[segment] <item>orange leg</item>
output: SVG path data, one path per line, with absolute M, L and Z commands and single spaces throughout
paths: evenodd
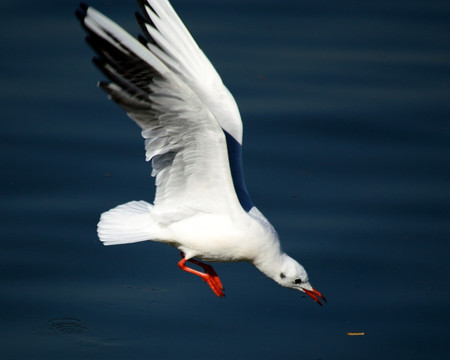
M 210 287 L 215 294 L 219 297 L 223 297 L 225 296 L 222 290 L 224 289 L 222 284 L 217 274 L 211 265 L 206 264 L 199 261 L 195 259 L 185 259 L 183 253 L 181 253 L 182 258 L 183 259 L 179 261 L 178 266 L 183 270 L 201 277 Z M 185 265 L 186 261 L 191 262 L 201 267 L 205 270 L 205 273 L 196 270 L 188 267 Z

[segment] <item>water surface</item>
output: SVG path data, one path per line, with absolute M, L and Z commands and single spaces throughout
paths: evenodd
M 173 0 L 173 4 L 234 95 L 244 118 L 244 161 L 247 185 L 254 201 L 278 229 L 284 248 L 307 268 L 313 284 L 330 299 L 323 309 L 298 293 L 279 287 L 248 264 L 219 264 L 215 266 L 225 284 L 227 298 L 218 300 L 199 279 L 177 269 L 178 253 L 169 247 L 152 242 L 104 248 L 95 236 L 99 213 L 121 203 L 139 199 L 152 200 L 154 193 L 150 167 L 144 161 L 143 141 L 136 126 L 94 86 L 101 75 L 90 64 L 92 53 L 83 41 L 84 35 L 73 15 L 77 2 L 2 2 L 0 15 L 2 55 L 0 62 L 2 119 L 0 133 L 4 166 L 1 175 L 0 327 L 2 359 L 126 359 L 194 357 L 198 359 L 258 358 L 265 359 L 409 359 L 442 358 L 448 351 L 450 294 L 447 277 L 449 270 L 449 96 L 450 64 L 449 3 L 444 1 L 357 2 L 307 1 L 191 1 Z M 138 6 L 132 2 L 97 1 L 91 3 L 137 35 L 133 14 Z M 346 332 L 364 332 L 365 336 L 348 336 Z

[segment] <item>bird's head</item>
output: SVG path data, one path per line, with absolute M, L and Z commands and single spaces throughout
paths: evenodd
M 309 282 L 308 275 L 306 271 L 303 266 L 289 256 L 285 255 L 283 260 L 278 274 L 275 275 L 274 280 L 284 287 L 286 287 L 301 291 L 313 299 L 317 304 L 322 305 L 322 301 L 326 303 L 327 301 L 325 297 L 319 292 L 313 288 Z

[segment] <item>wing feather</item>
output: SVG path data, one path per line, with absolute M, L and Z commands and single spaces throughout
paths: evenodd
M 88 32 L 88 41 L 97 54 L 96 64 L 111 81 L 98 84 L 108 93 L 110 98 L 122 107 L 127 113 L 142 129 L 142 135 L 145 139 L 146 159 L 151 160 L 157 187 L 153 212 L 163 214 L 167 212 L 180 211 L 186 216 L 186 211 L 194 213 L 200 212 L 227 213 L 242 210 L 233 187 L 229 164 L 225 135 L 216 117 L 210 109 L 184 79 L 171 69 L 169 64 L 159 57 L 113 22 L 91 7 L 82 7 L 77 14 Z
M 242 145 L 242 123 L 239 111 L 234 98 L 225 86 L 215 69 L 193 38 L 168 1 L 154 0 L 138 0 L 145 16 L 139 22 L 143 32 L 146 36 L 148 41 L 146 45 L 156 56 L 194 91 L 213 114 L 222 128 L 234 138 L 238 143 Z

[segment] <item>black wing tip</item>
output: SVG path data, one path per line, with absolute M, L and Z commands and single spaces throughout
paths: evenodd
M 79 8 L 83 10 L 83 11 L 87 11 L 87 10 L 89 7 L 89 5 L 84 2 L 80 2 L 79 4 Z
M 141 39 L 140 37 L 139 40 L 140 42 L 145 45 L 149 42 L 153 44 L 157 45 L 156 43 L 150 34 L 147 29 L 147 25 L 152 26 L 150 27 L 156 28 L 155 24 L 153 22 L 149 17 L 145 16 L 138 12 L 135 12 L 135 16 L 138 23 L 147 41 L 143 42 L 144 37 Z
M 147 46 L 148 41 L 146 37 L 145 38 L 142 34 L 138 34 L 138 39 L 141 44 L 145 46 Z
M 140 26 L 141 26 L 147 22 L 148 22 L 148 19 L 141 14 L 140 12 L 136 11 L 135 14 L 136 19 L 138 22 Z
M 104 91 L 108 93 L 110 93 L 110 91 L 109 87 L 111 83 L 112 82 L 102 80 L 100 81 L 98 81 L 97 86 Z
M 151 21 L 150 17 L 149 17 L 145 8 L 147 6 L 151 8 L 147 1 L 139 0 L 137 0 L 137 2 L 141 10 L 143 15 L 146 20 Z
M 135 16 L 138 23 L 141 28 L 145 33 L 145 34 L 149 34 L 148 33 L 146 26 L 147 25 L 149 25 L 153 27 L 153 28 L 157 28 L 151 19 L 144 16 L 142 16 L 142 14 L 138 12 L 135 12 Z
M 75 12 L 76 17 L 80 20 L 79 21 L 83 23 L 85 18 L 87 14 L 87 11 L 89 7 L 90 6 L 83 2 L 81 2 Z

